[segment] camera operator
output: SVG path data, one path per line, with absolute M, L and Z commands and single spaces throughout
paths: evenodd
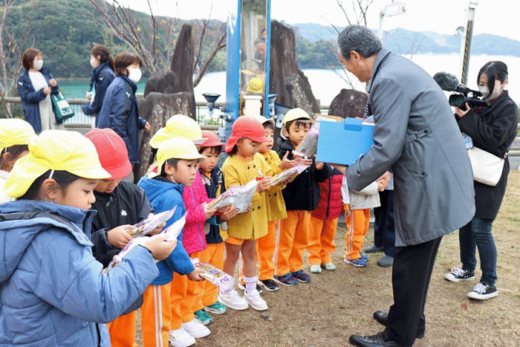
M 518 114 L 518 107 L 504 89 L 508 82 L 508 73 L 506 64 L 499 61 L 492 61 L 485 64 L 479 71 L 477 80 L 480 92 L 488 106 L 470 107 L 467 103 L 465 109 L 456 108 L 455 114 L 460 131 L 472 138 L 474 146 L 505 160 L 501 177 L 496 186 L 487 185 L 474 181 L 476 208 L 476 214 L 470 222 L 459 230 L 459 239 L 462 268 L 453 268 L 450 273 L 446 274 L 445 278 L 454 282 L 473 280 L 476 266 L 476 247 L 479 251 L 482 274 L 481 280 L 467 296 L 474 299 L 485 300 L 499 295 L 495 286 L 496 279 L 497 252 L 492 233 L 492 224 L 496 217 L 505 193 L 510 166 L 507 158 L 507 154 L 517 134 Z

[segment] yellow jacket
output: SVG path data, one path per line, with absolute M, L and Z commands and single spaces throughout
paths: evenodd
M 272 187 L 267 191 L 268 197 L 268 207 L 267 211 L 268 215 L 268 221 L 274 221 L 283 219 L 287 218 L 287 215 L 285 203 L 283 196 L 281 192 L 285 185 L 280 184 Z M 270 152 L 261 154 L 263 157 L 266 164 L 270 167 L 271 171 L 271 176 L 277 175 L 282 172 L 279 166 L 281 161 L 276 151 L 270 151 Z
M 267 228 L 267 196 L 266 192 L 260 193 L 255 192 L 252 202 L 252 208 L 251 213 L 243 213 L 239 214 L 227 222 L 228 228 L 228 235 L 235 238 L 248 240 L 253 239 L 257 239 L 266 235 L 268 231 Z M 224 182 L 226 190 L 233 186 L 244 185 L 259 176 L 259 169 L 263 176 L 271 176 L 270 168 L 260 154 L 256 154 L 251 160 L 246 160 L 234 155 L 227 158 L 222 167 Z

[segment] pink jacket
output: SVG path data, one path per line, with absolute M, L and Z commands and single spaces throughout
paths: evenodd
M 187 213 L 182 241 L 185 249 L 188 254 L 199 252 L 207 248 L 206 239 L 204 231 L 204 224 L 206 220 L 204 210 L 202 203 L 212 201 L 208 197 L 204 184 L 198 170 L 197 170 L 195 179 L 191 187 L 184 187 L 182 194 Z

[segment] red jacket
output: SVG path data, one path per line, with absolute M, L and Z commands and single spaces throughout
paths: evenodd
M 207 248 L 206 239 L 204 231 L 204 224 L 206 220 L 204 210 L 202 203 L 212 201 L 208 197 L 204 184 L 198 170 L 197 170 L 195 179 L 191 187 L 184 187 L 182 194 L 187 213 L 182 241 L 185 249 L 188 254 L 199 252 Z
M 319 184 L 320 188 L 320 200 L 316 209 L 311 212 L 312 217 L 317 218 L 322 220 L 335 219 L 339 217 L 343 211 L 343 207 L 341 195 L 341 188 L 343 179 L 343 175 L 334 169 L 332 177 Z

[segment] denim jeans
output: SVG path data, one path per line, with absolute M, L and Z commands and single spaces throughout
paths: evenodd
M 494 220 L 488 219 L 473 218 L 470 222 L 459 230 L 459 237 L 461 261 L 463 265 L 463 269 L 467 271 L 475 271 L 477 263 L 476 256 L 476 249 L 478 248 L 480 259 L 482 274 L 481 282 L 489 285 L 494 286 L 497 279 L 496 269 L 497 263 L 497 252 L 495 243 L 492 234 L 492 225 Z

